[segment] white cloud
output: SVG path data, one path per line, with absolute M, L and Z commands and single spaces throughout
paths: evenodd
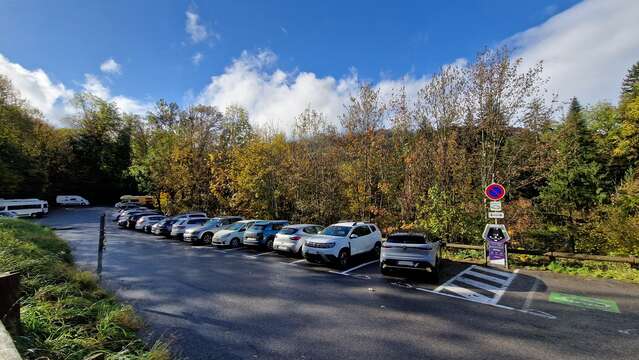
M 85 81 L 82 86 L 84 91 L 92 94 L 104 100 L 115 103 L 120 111 L 125 113 L 144 114 L 153 108 L 153 104 L 149 102 L 144 102 L 122 95 L 112 96 L 110 89 L 103 84 L 98 77 L 92 74 L 85 74 Z
M 186 18 L 186 22 L 185 29 L 191 38 L 193 43 L 198 43 L 203 41 L 210 37 L 219 38 L 219 34 L 213 32 L 208 29 L 200 23 L 200 19 L 198 14 L 192 9 L 190 9 L 185 12 Z
M 620 84 L 628 68 L 639 60 L 639 22 L 636 17 L 639 12 L 639 0 L 611 0 L 607 1 L 584 1 L 554 16 L 541 25 L 518 34 L 506 41 L 516 47 L 515 55 L 523 58 L 525 68 L 540 60 L 544 60 L 544 75 L 550 77 L 549 88 L 552 92 L 558 93 L 560 100 L 564 101 L 575 95 L 584 103 L 592 103 L 602 100 L 616 102 L 620 91 Z
M 295 117 L 308 106 L 325 114 L 329 120 L 335 124 L 339 124 L 339 116 L 344 112 L 344 105 L 348 103 L 349 96 L 356 93 L 360 82 L 355 71 L 339 79 L 330 76 L 318 77 L 313 72 L 286 72 L 280 69 L 270 69 L 278 57 L 272 52 L 267 50 L 254 55 L 244 52 L 226 68 L 223 74 L 212 77 L 210 83 L 200 94 L 197 99 L 199 103 L 217 106 L 222 109 L 229 105 L 238 104 L 248 109 L 252 123 L 259 126 L 270 125 L 287 132 L 293 128 Z M 376 85 L 383 97 L 390 95 L 391 91 L 405 85 L 409 96 L 416 94 L 417 90 L 422 87 L 426 80 L 424 77 L 417 79 L 408 75 L 396 80 L 383 80 Z
M 7 76 L 14 86 L 19 92 L 21 97 L 28 101 L 29 104 L 42 112 L 45 117 L 55 124 L 60 125 L 62 118 L 70 113 L 71 109 L 70 101 L 73 97 L 73 91 L 67 88 L 61 83 L 54 84 L 43 69 L 28 70 L 19 64 L 10 62 L 7 58 L 0 54 L 0 74 Z
M 202 61 L 204 56 L 201 52 L 196 52 L 192 57 L 192 61 L 194 65 L 199 65 L 201 61 Z
M 100 65 L 100 70 L 105 73 L 112 74 L 121 74 L 121 65 L 114 60 L 113 58 L 110 58 L 106 60 Z

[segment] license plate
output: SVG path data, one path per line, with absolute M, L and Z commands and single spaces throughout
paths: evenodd
M 411 261 L 399 261 L 396 263 L 400 266 L 413 266 L 413 262 Z

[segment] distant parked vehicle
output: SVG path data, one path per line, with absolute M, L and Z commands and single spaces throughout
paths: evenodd
M 199 243 L 211 244 L 214 234 L 226 226 L 241 220 L 243 220 L 243 217 L 235 216 L 225 216 L 223 217 L 216 217 L 210 219 L 200 227 L 188 229 L 184 232 L 184 240 L 192 242 L 194 244 L 201 244 Z
M 151 226 L 156 223 L 166 218 L 166 216 L 162 215 L 145 215 L 147 216 L 143 216 L 138 219 L 135 225 L 135 229 L 143 231 L 149 233 L 151 232 Z
M 362 222 L 342 222 L 330 226 L 324 229 L 317 235 L 308 238 L 303 246 L 302 252 L 305 259 L 310 262 L 322 262 L 335 263 L 341 267 L 346 267 L 352 256 L 369 252 L 373 253 L 375 257 L 379 258 L 381 246 L 381 233 L 376 225 Z
M 220 245 L 231 246 L 232 248 L 236 248 L 241 246 L 244 232 L 256 222 L 262 220 L 242 220 L 234 223 L 216 232 L 213 237 L 211 243 L 214 245 Z
M 131 195 L 124 195 L 120 197 L 120 202 L 116 204 L 116 207 L 118 207 L 118 204 L 123 205 L 123 204 L 132 203 L 136 203 L 144 206 L 148 206 L 153 207 L 154 203 L 154 199 L 153 196 L 147 195 L 141 195 L 137 196 Z
M 167 218 L 163 220 L 162 220 L 155 224 L 151 226 L 151 233 L 155 235 L 166 236 L 170 236 L 173 224 L 175 224 L 178 220 L 179 219 L 171 218 Z
M 429 273 L 433 281 L 438 282 L 439 278 L 440 256 L 440 251 L 441 245 L 440 241 L 430 241 L 427 235 L 420 233 L 396 233 L 389 236 L 386 241 L 382 243 L 380 258 L 380 269 L 382 274 L 387 275 L 393 270 L 405 269 L 403 270 L 421 271 Z
M 302 247 L 308 237 L 315 235 L 324 228 L 324 226 L 311 224 L 297 224 L 295 225 L 289 225 L 281 229 L 276 235 L 273 244 L 273 249 L 277 251 L 296 254 L 302 257 Z
M 284 220 L 276 220 L 270 221 L 261 221 L 255 223 L 244 233 L 243 244 L 247 246 L 261 246 L 272 250 L 275 236 L 284 226 L 288 225 L 288 221 Z
M 48 202 L 44 200 L 36 199 L 0 199 L 0 211 L 12 211 L 16 213 L 18 217 L 40 217 L 44 216 L 48 214 Z
M 139 207 L 143 206 L 141 205 L 136 202 L 129 202 L 125 203 L 119 202 L 115 204 L 115 208 L 119 210 L 127 210 L 138 207 Z
M 201 226 L 208 221 L 208 218 L 195 217 L 197 218 L 184 219 L 179 220 L 172 225 L 171 229 L 170 236 L 180 239 L 183 239 L 184 234 L 187 229 L 195 228 Z
M 134 229 L 138 220 L 142 217 L 145 216 L 158 216 L 162 215 L 162 214 L 156 211 L 155 211 L 149 210 L 151 211 L 147 211 L 130 215 L 129 216 L 126 223 L 126 227 L 130 229 Z
M 12 211 L 0 211 L 0 217 L 15 218 L 19 217 L 18 216 L 16 212 Z
M 60 195 L 56 196 L 56 204 L 60 205 L 61 206 L 89 206 L 90 204 L 88 200 L 81 196 L 77 195 Z
M 137 207 L 127 210 L 122 210 L 112 215 L 114 221 L 118 222 L 118 224 L 123 221 L 127 220 L 128 216 L 138 213 L 145 212 L 145 211 L 149 211 L 151 210 L 144 207 Z

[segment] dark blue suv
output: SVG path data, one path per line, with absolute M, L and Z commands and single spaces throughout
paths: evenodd
M 269 249 L 273 249 L 273 242 L 276 234 L 285 226 L 289 224 L 287 220 L 274 220 L 270 221 L 259 221 L 255 223 L 244 233 L 243 244 L 247 246 L 263 246 Z

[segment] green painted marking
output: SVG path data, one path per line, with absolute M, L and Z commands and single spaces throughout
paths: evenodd
M 549 296 L 549 301 L 562 304 L 571 305 L 584 308 L 616 313 L 620 313 L 619 307 L 615 301 L 604 299 L 587 297 L 563 293 L 551 292 Z

